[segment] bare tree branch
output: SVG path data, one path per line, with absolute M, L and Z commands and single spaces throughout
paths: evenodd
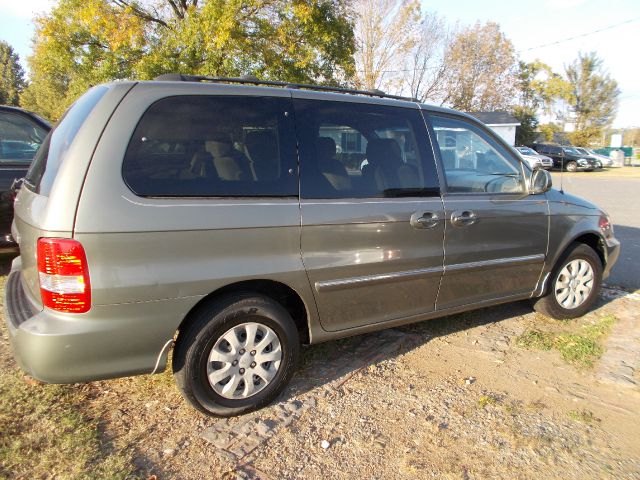
M 132 13 L 142 19 L 151 22 L 158 24 L 166 28 L 169 28 L 169 25 L 157 15 L 157 11 L 155 16 L 148 12 L 144 10 L 135 2 L 131 2 L 124 0 L 112 0 L 114 5 L 118 6 L 122 8 L 127 8 L 131 9 Z
M 420 6 L 418 0 L 359 0 L 354 4 L 357 14 L 355 26 L 355 33 L 358 44 L 358 49 L 355 56 L 357 72 L 357 83 L 365 88 L 374 89 L 380 88 L 384 84 L 391 85 L 395 79 L 388 75 L 390 70 L 401 68 L 403 58 L 414 46 L 416 39 L 415 31 L 419 21 Z

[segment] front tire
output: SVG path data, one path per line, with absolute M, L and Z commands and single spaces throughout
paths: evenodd
M 566 164 L 566 171 L 569 172 L 576 172 L 577 170 L 577 163 L 573 161 L 571 161 Z
M 268 404 L 285 388 L 296 368 L 300 347 L 299 335 L 295 323 L 286 309 L 276 301 L 258 294 L 240 294 L 221 298 L 205 306 L 195 313 L 191 322 L 179 335 L 173 357 L 174 378 L 184 397 L 197 409 L 208 415 L 227 417 L 241 414 L 258 409 Z
M 555 319 L 570 319 L 580 317 L 589 311 L 596 301 L 601 286 L 603 266 L 600 257 L 592 248 L 584 244 L 573 243 L 562 256 L 550 276 L 546 294 L 535 301 L 534 306 L 535 310 Z

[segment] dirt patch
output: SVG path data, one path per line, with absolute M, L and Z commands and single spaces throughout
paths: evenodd
M 28 386 L 32 389 L 63 388 L 71 395 L 83 395 L 83 401 L 73 405 L 85 419 L 94 419 L 101 455 L 116 451 L 131 456 L 130 473 L 141 478 L 256 478 L 269 479 L 292 478 L 534 478 L 637 478 L 640 474 L 640 437 L 636 434 L 640 419 L 640 390 L 637 385 L 600 382 L 601 361 L 596 359 L 592 368 L 576 366 L 564 360 L 559 351 L 518 347 L 517 339 L 528 331 L 561 332 L 568 325 L 538 316 L 526 303 L 517 303 L 305 348 L 301 368 L 280 401 L 259 412 L 226 420 L 204 417 L 188 407 L 177 392 L 170 373 L 65 387 Z M 619 319 L 622 311 L 638 313 L 640 303 L 620 295 L 604 295 L 599 308 L 579 321 L 587 325 L 610 314 Z M 0 365 L 4 372 L 15 370 L 3 338 Z M 631 339 L 638 335 L 638 322 L 626 321 L 623 326 Z M 611 335 L 618 339 L 626 336 L 615 323 Z M 602 336 L 603 360 L 607 358 L 606 336 Z M 75 476 L 59 472 L 59 478 Z

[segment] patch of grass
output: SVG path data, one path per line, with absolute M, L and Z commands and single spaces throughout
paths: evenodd
M 595 322 L 591 324 L 583 326 L 585 334 L 591 338 L 596 338 L 603 335 L 607 334 L 611 328 L 617 320 L 616 316 L 611 314 L 606 315 L 601 317 Z
M 101 478 L 120 479 L 131 478 L 133 468 L 130 456 L 120 451 L 107 452 L 108 448 L 100 442 L 97 420 L 88 417 L 82 413 L 82 404 L 87 398 L 77 387 L 54 385 L 28 385 L 17 371 L 0 371 L 0 457 L 0 478 Z
M 587 367 L 591 367 L 596 360 L 601 357 L 604 350 L 594 339 L 587 336 L 576 334 L 562 333 L 555 337 L 554 342 L 554 346 L 560 353 L 565 361 L 575 364 Z
M 569 411 L 569 417 L 576 421 L 578 421 L 589 424 L 592 424 L 596 422 L 600 422 L 600 419 L 596 417 L 591 411 L 586 410 L 576 411 L 578 410 Z
M 600 343 L 600 338 L 607 334 L 617 319 L 614 315 L 608 314 L 587 325 L 583 325 L 578 331 L 563 331 L 558 333 L 546 332 L 538 330 L 530 330 L 517 337 L 516 344 L 520 347 L 547 351 L 553 349 L 557 350 L 565 361 L 581 367 L 591 367 L 603 354 L 604 350 Z
M 536 330 L 530 330 L 519 336 L 516 340 L 517 345 L 525 348 L 545 350 L 551 350 L 553 346 L 553 334 Z
M 491 406 L 495 406 L 499 403 L 497 398 L 493 396 L 489 395 L 482 395 L 478 400 L 478 404 L 479 408 L 484 408 L 489 405 Z

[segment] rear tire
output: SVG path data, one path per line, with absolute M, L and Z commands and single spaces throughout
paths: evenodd
M 547 293 L 534 301 L 534 309 L 539 312 L 555 319 L 570 319 L 580 317 L 590 310 L 596 301 L 601 286 L 603 266 L 600 257 L 592 248 L 584 244 L 573 243 L 560 258 L 548 280 Z
M 180 331 L 173 357 L 174 380 L 184 396 L 195 408 L 208 415 L 227 417 L 241 414 L 264 407 L 279 395 L 291 379 L 298 361 L 300 346 L 299 335 L 295 324 L 289 313 L 282 305 L 268 297 L 257 294 L 246 293 L 232 295 L 220 298 L 197 311 L 189 325 Z

